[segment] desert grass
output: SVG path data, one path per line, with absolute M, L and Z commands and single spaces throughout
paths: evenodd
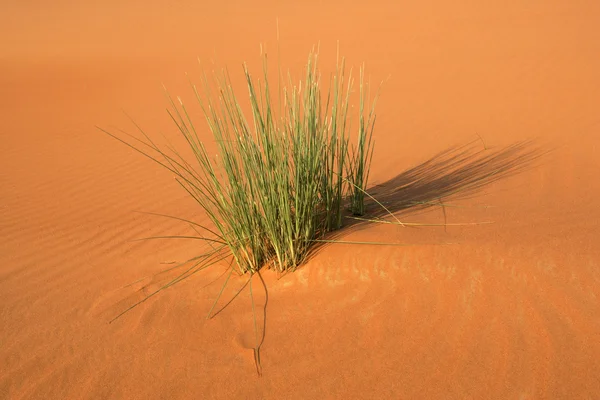
M 191 151 L 192 159 L 187 159 L 176 149 L 159 145 L 139 126 L 133 121 L 143 138 L 120 131 L 122 135 L 100 129 L 173 173 L 181 187 L 191 196 L 208 217 L 210 224 L 202 225 L 190 220 L 168 216 L 186 223 L 194 229 L 196 236 L 160 236 L 146 239 L 198 239 L 208 246 L 208 251 L 170 269 L 186 267 L 180 275 L 119 315 L 115 319 L 157 293 L 210 266 L 228 260 L 239 275 L 249 274 L 249 279 L 262 268 L 268 267 L 280 272 L 292 271 L 305 262 L 308 255 L 315 246 L 327 242 L 326 235 L 343 227 L 345 212 L 362 217 L 365 213 L 365 197 L 374 145 L 375 107 L 379 91 L 371 99 L 369 85 L 365 80 L 364 67 L 360 68 L 357 125 L 355 140 L 350 133 L 350 104 L 355 82 L 342 57 L 337 56 L 335 69 L 325 90 L 318 64 L 320 54 L 314 50 L 309 53 L 303 79 L 295 82 L 289 73 L 285 77 L 279 65 L 277 90 L 274 95 L 270 84 L 267 55 L 263 53 L 262 71 L 256 80 L 244 63 L 243 70 L 249 103 L 243 103 L 234 89 L 227 70 L 203 76 L 200 87 L 192 84 L 193 91 L 217 146 L 217 157 L 210 156 L 187 107 L 179 97 L 175 99 L 165 90 L 170 107 L 169 115 Z M 249 116 L 243 113 L 244 105 L 251 110 Z

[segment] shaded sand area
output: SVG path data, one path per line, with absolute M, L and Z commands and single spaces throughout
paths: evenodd
M 292 5 L 263 1 L 200 6 L 198 2 L 153 0 L 146 2 L 40 2 L 7 2 L 0 17 L 0 399 L 184 399 L 199 398 L 296 399 L 427 398 L 600 399 L 600 180 L 600 74 L 600 4 L 596 1 L 442 2 L 373 2 L 369 6 L 308 1 Z M 155 274 L 199 252 L 195 241 L 131 241 L 141 237 L 187 233 L 180 223 L 134 211 L 162 213 L 202 220 L 203 216 L 167 172 L 98 131 L 94 126 L 134 130 L 120 109 L 124 109 L 153 135 L 177 139 L 166 112 L 161 83 L 186 99 L 191 97 L 185 73 L 198 77 L 197 56 L 206 64 L 227 65 L 235 79 L 241 79 L 241 61 L 257 65 L 261 41 L 276 55 L 276 17 L 280 21 L 282 65 L 302 67 L 311 45 L 320 41 L 324 68 L 334 60 L 337 39 L 351 66 L 365 61 L 373 81 L 387 80 L 379 104 L 372 181 L 391 202 L 407 192 L 389 193 L 392 183 L 404 182 L 402 172 L 414 167 L 429 184 L 411 187 L 415 198 L 432 189 L 448 206 L 401 210 L 397 216 L 404 222 L 444 223 L 469 223 L 494 222 L 468 226 L 404 228 L 391 225 L 358 225 L 344 232 L 343 240 L 393 241 L 410 245 L 402 247 L 327 245 L 304 268 L 280 278 L 266 271 L 267 299 L 259 281 L 253 282 L 260 329 L 265 328 L 261 354 L 263 377 L 257 377 L 253 360 L 254 333 L 248 289 L 212 320 L 204 319 L 220 289 L 226 265 L 202 272 L 153 298 L 111 324 L 107 322 L 174 274 Z M 524 139 L 551 151 L 512 177 L 489 182 L 465 198 L 447 198 L 449 185 L 458 179 L 435 154 L 476 139 L 474 149 L 495 152 Z M 234 278 L 218 308 L 245 282 Z M 208 142 L 211 134 L 199 123 Z

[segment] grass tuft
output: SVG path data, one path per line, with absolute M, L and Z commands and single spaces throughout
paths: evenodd
M 192 84 L 193 90 L 217 145 L 217 158 L 209 155 L 185 104 L 166 93 L 170 104 L 169 115 L 192 151 L 194 160 L 189 162 L 177 151 L 169 147 L 169 152 L 162 149 L 136 124 L 144 139 L 128 135 L 130 140 L 125 140 L 109 132 L 105 132 L 156 162 L 174 174 L 178 183 L 198 204 L 210 219 L 211 227 L 191 223 L 198 236 L 171 236 L 162 238 L 194 238 L 218 246 L 217 254 L 229 253 L 239 274 L 254 273 L 264 266 L 270 266 L 281 272 L 295 269 L 304 262 L 311 248 L 328 233 L 342 227 L 343 215 L 347 209 L 357 216 L 365 215 L 365 198 L 370 165 L 373 154 L 373 135 L 376 99 L 369 100 L 368 85 L 364 80 L 364 67 L 360 69 L 359 83 L 358 132 L 355 142 L 351 142 L 349 131 L 350 101 L 354 83 L 351 72 L 347 73 L 344 59 L 338 57 L 328 90 L 324 90 L 318 66 L 318 52 L 310 51 L 303 79 L 295 83 L 289 74 L 285 78 L 279 66 L 278 89 L 274 98 L 270 86 L 267 55 L 263 53 L 263 69 L 256 80 L 244 63 L 243 68 L 249 103 L 250 117 L 244 114 L 240 98 L 235 92 L 227 70 L 203 77 L 200 89 Z

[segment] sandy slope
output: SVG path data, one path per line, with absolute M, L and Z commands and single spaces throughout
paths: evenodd
M 12 2 L 0 16 L 0 399 L 375 398 L 543 398 L 600 399 L 600 263 L 599 239 L 600 39 L 595 23 L 600 20 L 599 2 L 583 1 L 456 2 L 376 2 L 372 6 L 307 2 L 295 6 L 272 3 L 201 6 L 194 1 L 98 2 L 95 6 L 63 2 Z M 185 71 L 197 76 L 196 55 L 209 65 L 211 58 L 238 74 L 241 60 L 258 60 L 258 42 L 275 48 L 275 17 L 280 21 L 282 54 L 287 65 L 301 65 L 310 46 L 320 40 L 325 62 L 332 59 L 337 39 L 352 65 L 365 60 L 374 81 L 388 78 L 380 103 L 373 181 L 379 184 L 453 146 L 482 137 L 492 152 L 529 137 L 554 150 L 519 175 L 484 186 L 472 198 L 446 202 L 462 207 L 446 207 L 448 223 L 491 221 L 495 224 L 461 227 L 401 228 L 393 226 L 365 226 L 347 233 L 350 240 L 393 240 L 411 247 L 325 247 L 304 269 L 280 279 L 267 272 L 268 299 L 262 356 L 263 378 L 256 377 L 253 361 L 254 338 L 248 290 L 210 322 L 204 318 L 220 288 L 223 268 L 203 272 L 142 305 L 110 325 L 109 320 L 173 274 L 152 275 L 196 253 L 195 242 L 130 242 L 139 237 L 185 232 L 176 222 L 133 212 L 139 210 L 202 218 L 168 173 L 97 131 L 93 126 L 132 128 L 119 109 L 125 109 L 153 133 L 173 135 L 160 85 L 189 98 Z M 444 222 L 440 207 L 424 212 L 401 212 L 403 221 Z M 262 326 L 266 299 L 258 280 L 253 285 Z M 244 283 L 243 278 L 229 287 L 229 296 Z

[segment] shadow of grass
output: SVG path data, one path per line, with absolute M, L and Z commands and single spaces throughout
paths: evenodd
M 473 142 L 444 150 L 427 160 L 368 190 L 369 194 L 382 204 L 393 214 L 409 209 L 413 210 L 434 206 L 440 206 L 440 200 L 451 198 L 455 200 L 473 197 L 478 191 L 491 184 L 522 172 L 535 166 L 534 162 L 549 151 L 534 145 L 534 142 L 529 140 L 516 143 L 506 147 L 495 149 L 485 149 Z M 368 218 L 382 218 L 389 216 L 389 212 L 373 201 L 369 199 Z
M 485 148 L 479 139 L 464 145 L 451 147 L 381 183 L 370 187 L 367 191 L 372 198 L 367 197 L 365 201 L 367 212 L 364 217 L 357 219 L 350 214 L 346 214 L 346 223 L 342 229 L 326 234 L 326 242 L 316 243 L 310 251 L 307 260 L 313 258 L 323 247 L 336 242 L 344 243 L 343 238 L 353 229 L 363 229 L 374 223 L 385 221 L 395 223 L 393 215 L 413 213 L 431 207 L 441 207 L 446 200 L 463 200 L 477 196 L 482 189 L 491 184 L 529 170 L 536 166 L 536 161 L 550 151 L 536 145 L 533 140 L 521 141 L 502 148 Z

